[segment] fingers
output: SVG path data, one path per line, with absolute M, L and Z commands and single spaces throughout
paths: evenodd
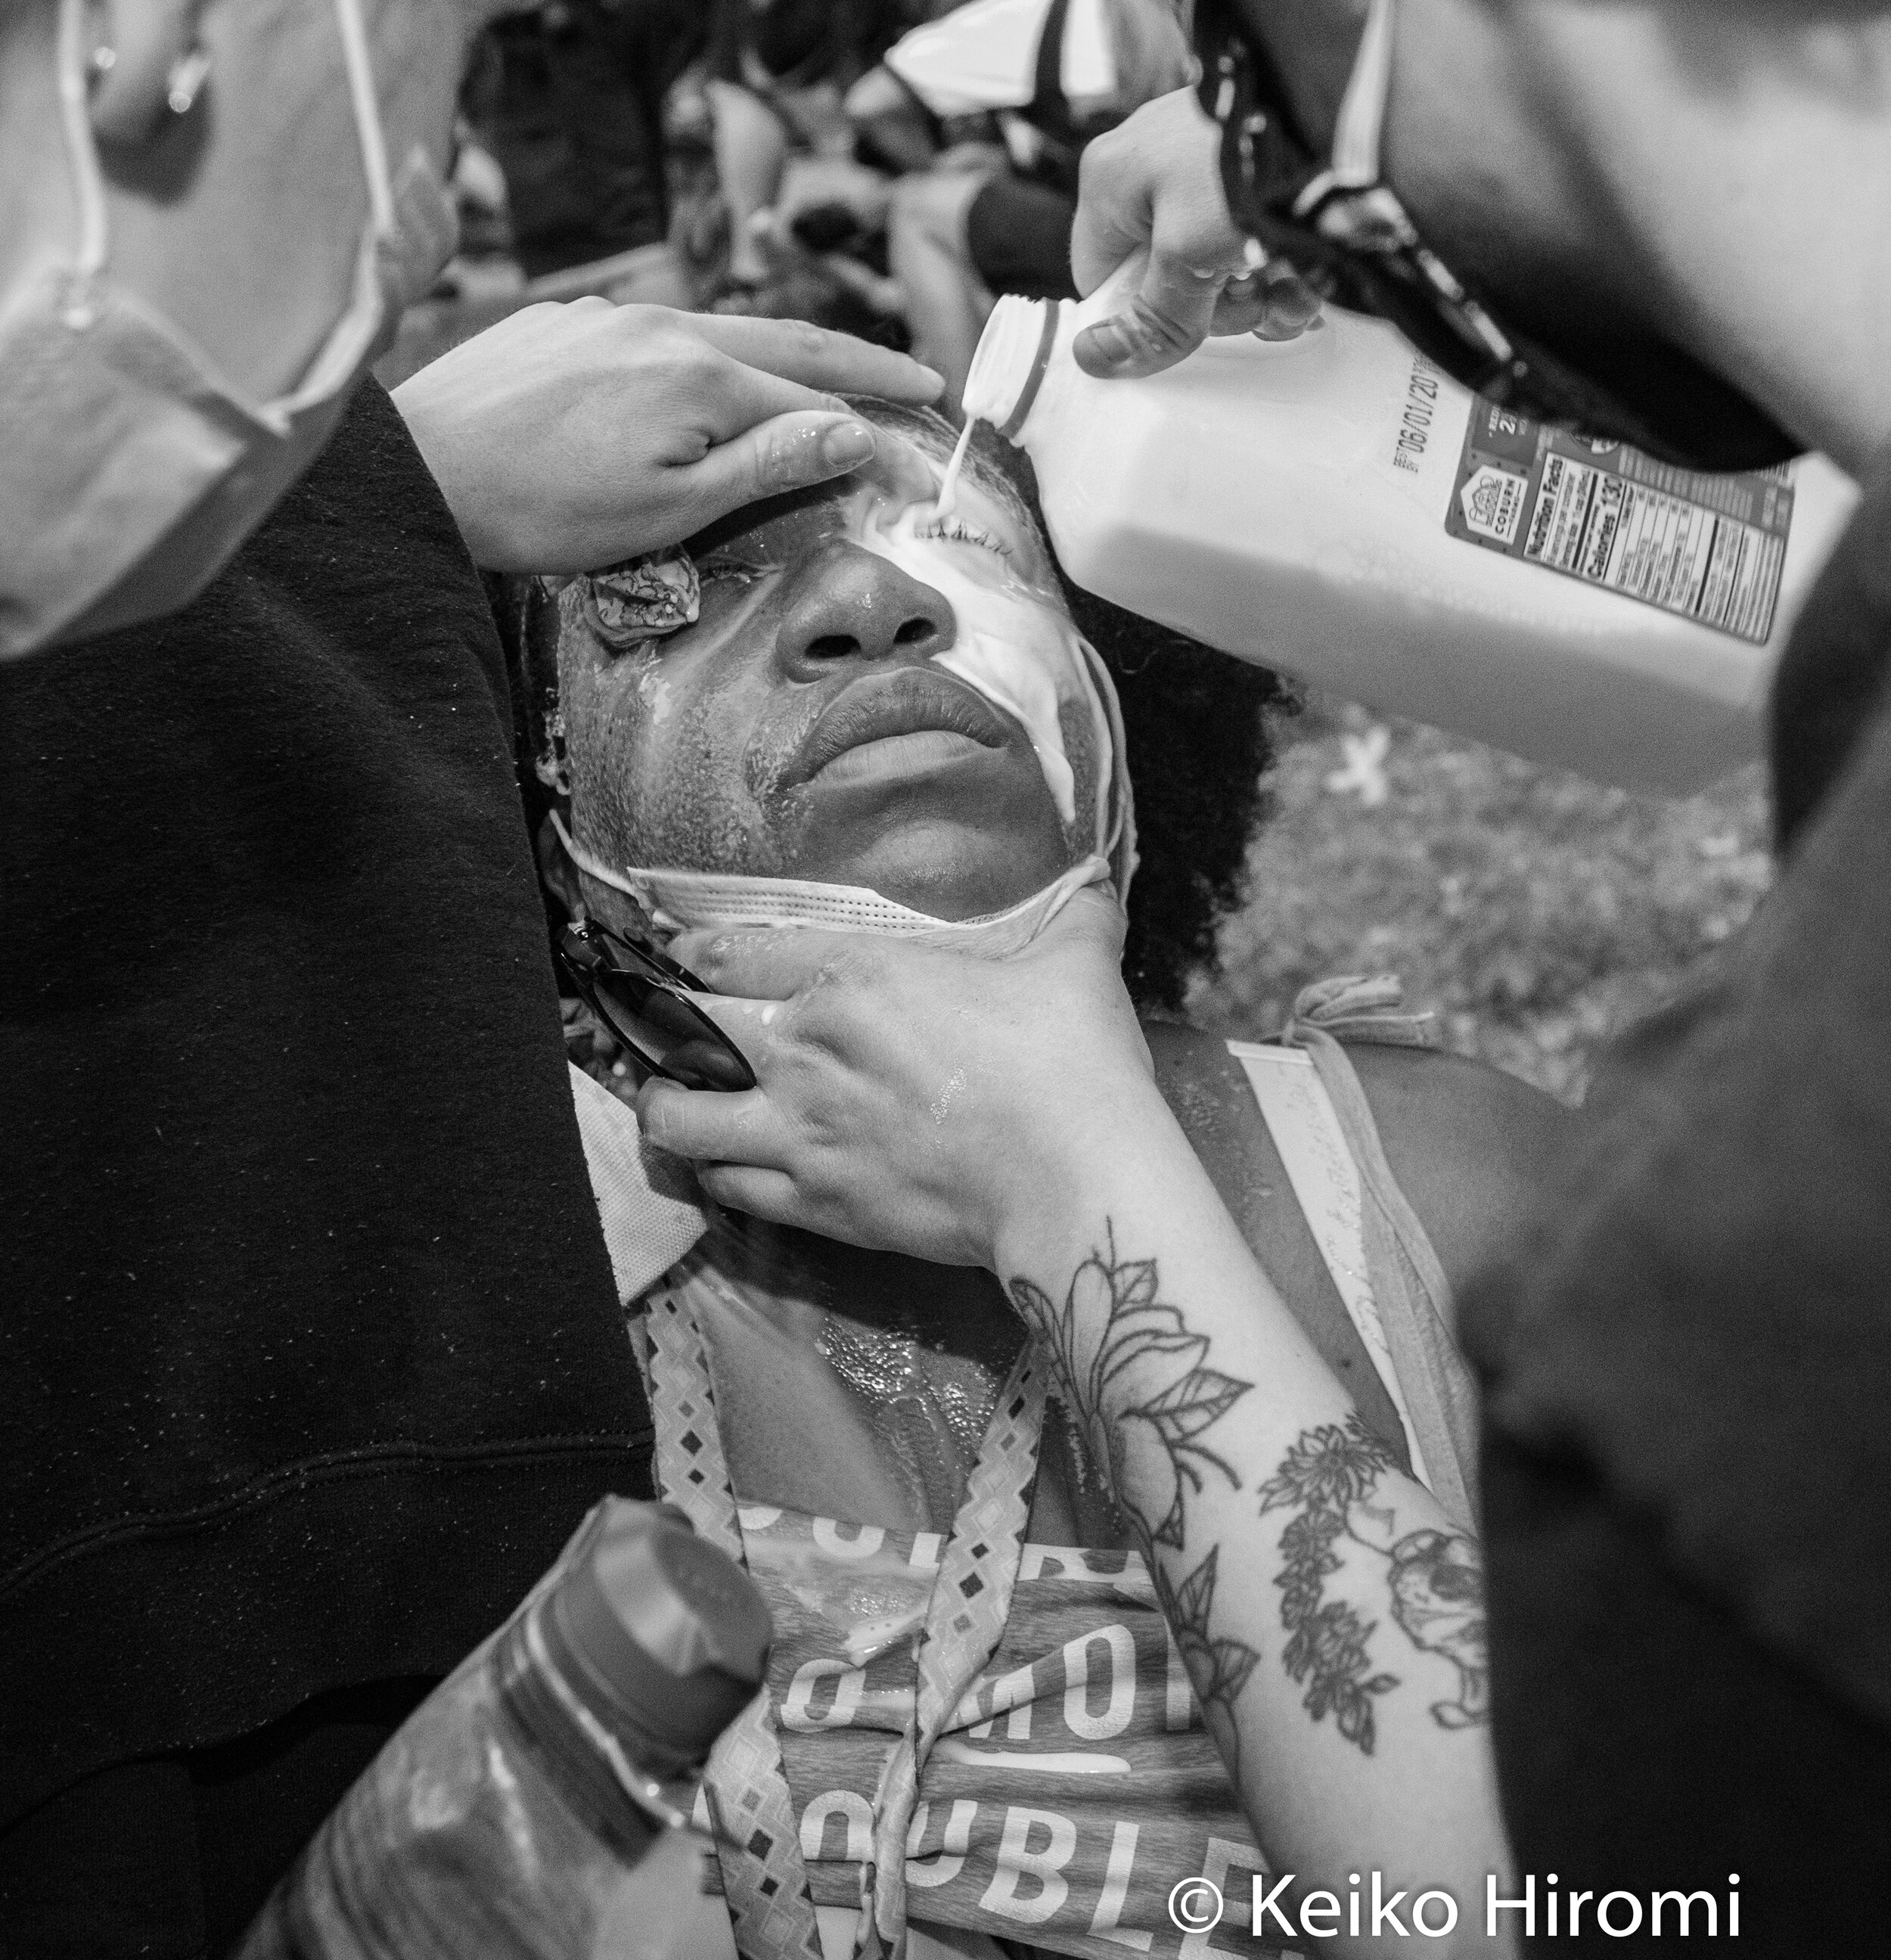
M 1264 339 L 1285 340 L 1297 337 L 1319 316 L 1321 299 L 1286 259 L 1266 259 L 1226 283 L 1218 298 L 1210 332 L 1218 337 L 1251 332 Z M 1260 248 L 1255 244 L 1250 253 L 1259 256 Z
M 1140 377 L 1171 367 L 1200 344 L 1210 329 L 1222 287 L 1247 269 L 1246 240 L 1232 221 L 1221 182 L 1217 126 L 1202 113 L 1190 89 L 1151 102 L 1086 151 L 1081 168 L 1079 208 L 1073 234 L 1073 267 L 1080 291 L 1089 292 L 1134 251 L 1146 244 L 1151 255 L 1137 293 L 1113 318 L 1095 323 L 1078 336 L 1073 348 L 1080 368 L 1098 378 Z
M 1251 329 L 1263 339 L 1280 341 L 1292 340 L 1321 323 L 1322 302 L 1320 296 L 1289 265 L 1276 259 L 1266 266 L 1261 275 L 1263 313 Z
M 699 931 L 681 934 L 669 947 L 670 955 L 723 996 L 739 998 L 748 1003 L 785 1001 L 815 982 L 841 952 L 862 945 L 863 937 L 806 928 L 729 933 Z M 867 941 L 867 946 L 883 950 L 885 941 Z M 717 1008 L 705 999 L 704 1004 L 713 1013 Z
M 1097 378 L 1139 378 L 1173 367 L 1201 344 L 1209 332 L 1225 272 L 1219 268 L 1189 266 L 1171 255 L 1153 253 L 1141 289 L 1123 310 L 1110 319 L 1094 323 L 1076 337 L 1073 349 L 1079 368 Z
M 942 377 L 907 355 L 806 323 L 739 316 L 699 315 L 689 317 L 691 326 L 707 344 L 748 366 L 813 389 L 875 395 L 892 400 L 923 405 L 936 399 L 945 386 Z
M 697 1182 L 711 1199 L 723 1208 L 772 1223 L 818 1228 L 799 1199 L 794 1182 L 787 1173 L 774 1169 L 733 1165 L 704 1164 L 697 1166 Z
M 1115 130 L 1107 132 L 1086 145 L 1079 164 L 1079 205 L 1073 222 L 1070 250 L 1073 278 L 1080 294 L 1086 298 L 1151 236 L 1156 199 L 1163 172 L 1156 128 L 1161 103 L 1144 105 Z
M 787 1161 L 780 1118 L 759 1090 L 733 1093 L 688 1090 L 659 1078 L 651 1078 L 640 1090 L 634 1105 L 644 1138 L 654 1147 L 676 1156 L 709 1163 L 735 1163 L 778 1169 Z
M 715 993 L 694 993 L 690 1000 L 736 1044 L 759 1078 L 774 1059 L 779 1045 L 775 1025 L 784 1011 L 785 1003 L 777 1000 L 744 998 Z
M 699 462 L 676 466 L 673 479 L 675 515 L 669 525 L 678 536 L 685 536 L 748 504 L 825 482 L 862 467 L 875 457 L 878 440 L 871 426 L 850 415 L 804 410 L 777 415 L 711 449 Z
M 692 349 L 692 358 L 679 366 L 678 387 L 691 397 L 689 406 L 716 442 L 729 440 L 776 416 L 796 412 L 847 413 L 847 404 L 834 394 L 803 386 L 723 355 L 705 345 Z
M 1155 252 L 1139 291 L 1126 309 L 1079 335 L 1073 349 L 1080 368 L 1098 378 L 1128 378 L 1158 373 L 1187 356 L 1209 332 L 1222 336 L 1249 331 L 1268 341 L 1294 340 L 1319 321 L 1322 303 L 1318 294 L 1284 261 L 1271 260 L 1254 270 L 1228 276 L 1227 270 L 1192 262 L 1187 254 Z M 1210 240 L 1218 251 L 1226 241 Z
M 1082 195 L 1072 234 L 1071 254 L 1073 280 L 1081 296 L 1087 298 L 1125 260 L 1149 243 L 1152 212 L 1146 186 L 1136 187 L 1123 194 L 1105 196 L 1093 194 L 1090 151 L 1083 160 Z M 1092 152 L 1109 138 L 1106 137 L 1092 145 Z
M 944 473 L 917 446 L 893 431 L 876 428 L 876 454 L 859 468 L 857 474 L 888 491 L 903 507 L 917 502 L 932 502 L 936 498 Z

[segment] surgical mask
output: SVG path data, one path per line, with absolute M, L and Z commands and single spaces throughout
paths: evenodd
M 813 928 L 891 937 L 908 943 L 997 959 L 1018 952 L 1034 940 L 1079 889 L 1111 881 L 1110 860 L 1093 853 L 1021 902 L 999 912 L 963 921 L 942 920 L 901 905 L 871 889 L 799 880 L 638 867 L 615 870 L 577 845 L 555 811 L 552 819 L 567 853 L 580 870 L 634 900 L 656 934 L 666 940 L 682 931 L 700 929 Z
M 65 151 L 75 187 L 79 232 L 72 263 L 41 272 L 0 309 L 0 657 L 20 655 L 62 639 L 103 632 L 176 609 L 200 590 L 323 448 L 386 329 L 426 287 L 454 247 L 456 221 L 438 176 L 418 146 L 393 183 L 358 0 L 333 0 L 370 204 L 346 307 L 294 392 L 256 407 L 240 399 L 178 329 L 111 276 L 103 179 L 89 119 L 83 40 L 84 0 L 62 0 L 58 46 Z

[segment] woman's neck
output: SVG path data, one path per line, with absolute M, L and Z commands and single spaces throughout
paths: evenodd
M 707 1245 L 719 1270 L 790 1309 L 831 1313 L 923 1346 L 973 1360 L 1001 1379 L 1017 1352 L 1022 1332 L 994 1277 L 979 1268 L 943 1266 L 896 1254 L 874 1251 L 737 1214 L 726 1214 L 717 1223 Z

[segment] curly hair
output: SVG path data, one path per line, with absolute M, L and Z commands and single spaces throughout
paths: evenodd
M 1232 659 L 1076 587 L 1059 572 L 1073 620 L 1108 667 L 1119 693 L 1136 802 L 1139 866 L 1131 889 L 1123 969 L 1126 984 L 1139 1010 L 1177 1013 L 1194 977 L 1213 971 L 1218 926 L 1242 898 L 1247 845 L 1270 808 L 1263 779 L 1272 761 L 1271 723 L 1298 708 L 1292 692 L 1272 672 Z M 551 800 L 539 768 L 551 747 L 556 717 L 558 611 L 535 581 L 513 579 L 488 582 L 512 685 L 516 765 L 529 819 L 536 830 Z M 1042 536 L 1041 517 L 1029 460 L 981 428 L 971 447 L 980 478 Z M 920 437 L 930 449 L 956 436 L 938 415 L 877 402 L 856 403 L 877 423 Z

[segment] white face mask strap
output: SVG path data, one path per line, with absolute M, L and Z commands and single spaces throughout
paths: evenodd
M 1394 37 L 1394 0 L 1371 0 L 1368 16 L 1336 119 L 1330 180 L 1334 188 L 1349 190 L 1369 188 L 1380 181 L 1381 135 L 1389 100 Z
M 58 80 L 62 129 L 78 210 L 78 243 L 75 269 L 81 282 L 91 279 L 104 265 L 108 243 L 106 207 L 104 186 L 91 126 L 87 83 L 88 65 L 83 44 L 86 0 L 62 0 L 58 34 Z M 82 297 L 75 310 L 85 312 Z
M 649 911 L 648 891 L 634 886 L 576 842 L 555 808 L 548 813 L 552 825 L 572 863 L 578 870 L 628 897 L 643 910 Z
M 1101 746 L 1107 752 L 1098 788 L 1098 818 L 1096 849 L 1111 865 L 1119 880 L 1119 897 L 1126 899 L 1128 882 L 1135 866 L 1135 832 L 1132 793 L 1127 770 L 1126 737 L 1114 682 L 1101 656 L 1087 640 L 1078 636 L 1081 667 Z
M 359 0 L 334 0 L 354 114 L 367 183 L 373 225 L 377 235 L 385 239 L 395 234 L 396 218 L 389 165 L 373 67 Z

